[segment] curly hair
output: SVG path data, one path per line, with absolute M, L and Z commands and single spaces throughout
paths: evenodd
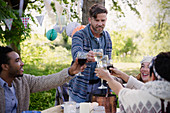
M 2 46 L 0 46 L 0 74 L 2 70 L 2 69 L 1 65 L 4 64 L 9 64 L 9 61 L 10 59 L 7 54 L 8 54 L 8 53 L 13 51 L 13 49 L 7 46 L 6 47 Z

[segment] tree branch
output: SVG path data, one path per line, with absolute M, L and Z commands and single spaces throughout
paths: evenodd
M 28 3 L 34 3 L 38 0 L 33 0 L 35 1 L 28 1 Z

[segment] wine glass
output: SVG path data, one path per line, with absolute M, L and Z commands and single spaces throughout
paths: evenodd
M 110 58 L 107 62 L 107 71 L 108 69 L 111 74 L 111 72 L 110 68 L 114 68 L 113 64 L 113 60 L 111 59 Z
M 93 49 L 93 51 L 95 55 L 95 59 L 97 63 L 97 66 L 95 67 L 100 67 L 100 62 L 103 56 L 103 49 Z
M 102 64 L 103 69 L 107 70 L 107 67 L 108 55 L 103 55 L 103 56 L 102 60 L 101 58 Z M 103 85 L 103 79 L 101 79 L 101 86 L 98 87 L 98 89 L 107 89 L 107 87 Z
M 80 51 L 78 51 L 77 58 L 78 58 L 78 62 L 81 66 L 85 64 L 87 60 L 87 53 Z M 81 74 L 82 73 L 80 72 L 77 74 L 80 76 L 85 76 Z

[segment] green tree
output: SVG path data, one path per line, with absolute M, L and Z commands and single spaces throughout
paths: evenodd
M 29 24 L 27 29 L 24 28 L 24 25 L 23 25 L 19 15 L 19 8 L 20 0 L 0 0 L 1 3 L 3 3 L 3 5 L 1 5 L 1 9 L 0 11 L 2 12 L 0 18 L 1 16 L 0 20 L 5 26 L 4 18 L 14 18 L 14 22 L 13 22 L 11 30 L 5 29 L 5 31 L 2 30 L 2 25 L 0 25 L 0 30 L 1 28 L 0 34 L 1 32 L 0 38 L 2 42 L 8 44 L 6 45 L 11 45 L 12 48 L 20 54 L 20 43 L 28 37 L 31 30 L 29 26 Z M 35 22 L 34 19 L 31 14 L 29 14 L 25 15 L 24 13 L 27 8 L 29 12 L 30 9 L 36 9 L 34 10 L 40 13 L 41 13 L 42 8 L 44 7 L 43 0 L 33 0 L 35 1 L 29 0 L 24 0 L 23 10 L 22 17 L 27 17 L 27 16 L 31 18 L 33 22 Z M 126 4 L 134 11 L 138 14 L 139 14 L 135 7 L 135 6 L 137 2 L 135 1 L 129 2 L 129 0 L 126 0 L 122 3 Z M 122 12 L 121 8 L 117 0 L 112 0 L 113 4 L 112 10 L 113 9 Z M 83 0 L 85 4 L 89 7 L 92 3 L 96 3 L 100 1 L 97 0 L 91 0 L 88 2 L 85 0 Z M 71 15 L 72 18 L 78 18 L 77 14 L 71 7 L 70 11 L 72 11 L 74 15 Z M 85 11 L 85 6 L 84 4 L 83 10 L 83 14 L 88 14 L 87 9 L 88 9 L 87 7 Z M 56 0 L 67 4 L 69 4 L 70 3 L 66 0 Z M 85 24 L 88 22 L 84 22 L 83 18 L 88 18 L 85 16 L 83 16 L 82 23 Z M 52 1 L 51 5 L 55 12 L 54 4 Z M 105 3 L 105 0 L 101 0 L 101 2 Z M 71 2 L 75 2 L 75 0 L 71 0 Z M 63 11 L 63 15 L 64 14 L 67 12 Z M 7 12 L 9 13 L 5 13 L 5 11 Z M 11 13 L 10 14 L 10 15 L 7 14 Z M 86 4 L 91 4 L 89 5 Z M 6 10 L 3 10 L 4 9 Z
M 114 31 L 111 33 L 112 40 L 113 50 L 112 50 L 114 58 L 116 56 L 122 56 L 133 55 L 134 51 L 137 49 L 137 45 L 135 44 L 133 40 L 135 37 L 135 36 L 131 34 L 127 35 L 127 33 L 130 31 L 121 31 L 123 32 L 118 31 L 120 32 Z
M 170 37 L 169 39 L 170 34 L 170 30 L 169 11 L 170 10 L 169 1 L 167 0 L 151 0 L 149 5 L 148 10 L 150 12 L 150 16 L 152 16 L 151 20 L 147 21 L 153 24 L 149 28 L 147 32 L 142 33 L 142 37 L 140 45 L 139 43 L 139 48 L 138 48 L 140 52 L 146 55 L 148 54 L 153 56 L 157 54 L 162 51 L 169 51 L 170 45 Z M 150 5 L 151 3 L 152 5 L 151 7 Z

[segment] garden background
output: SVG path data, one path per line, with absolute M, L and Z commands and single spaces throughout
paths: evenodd
M 170 51 L 170 20 L 170 10 L 170 4 L 168 0 L 122 0 L 121 3 L 115 0 L 103 0 L 106 2 L 107 8 L 109 12 L 108 17 L 106 28 L 109 32 L 111 36 L 113 47 L 112 53 L 113 65 L 123 71 L 130 75 L 136 76 L 139 73 L 140 63 L 143 57 L 149 55 L 154 56 L 161 52 L 166 51 Z M 36 11 L 41 14 L 40 7 L 39 3 L 36 4 L 30 3 L 26 9 L 27 14 L 23 16 L 30 16 L 31 19 L 26 29 L 16 19 L 14 24 L 12 24 L 11 32 L 4 23 L 3 19 L 8 17 L 16 17 L 10 14 L 4 17 L 2 12 L 8 14 L 9 8 L 3 8 L 3 0 L 0 0 L 1 5 L 0 8 L 0 45 L 10 45 L 12 42 L 20 52 L 21 57 L 24 63 L 24 73 L 28 73 L 33 75 L 38 76 L 46 75 L 59 72 L 59 71 L 70 66 L 72 60 L 71 53 L 71 37 L 67 36 L 66 31 L 61 34 L 59 32 L 57 38 L 53 41 L 48 40 L 45 34 L 47 31 L 47 27 L 50 27 L 44 25 L 40 26 L 37 21 L 33 18 L 37 15 Z M 30 101 L 30 110 L 43 110 L 54 106 L 55 100 L 55 89 L 53 89 L 48 91 L 35 93 L 31 94 Z M 78 18 L 78 14 L 72 11 L 74 14 L 71 21 L 82 22 L 81 17 Z M 70 3 L 73 3 L 77 0 L 70 0 Z M 69 0 L 63 0 L 67 4 Z M 44 22 L 49 22 L 48 17 L 47 15 L 47 20 Z M 35 0 L 39 1 L 43 4 L 42 0 Z M 5 30 L 1 29 L 5 26 L 6 28 Z M 55 0 L 61 2 L 62 0 Z M 22 26 L 21 28 L 15 26 Z M 35 11 L 30 11 L 31 9 Z M 18 13 L 14 11 L 15 14 Z M 7 12 L 4 11 L 8 10 Z M 65 15 L 65 13 L 62 14 Z

